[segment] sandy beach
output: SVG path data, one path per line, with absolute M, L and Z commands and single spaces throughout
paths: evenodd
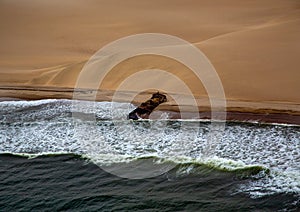
M 299 211 L 300 207 L 300 0 L 99 0 L 0 0 L 0 211 L 205 211 Z
M 11 98 L 23 99 L 72 98 L 77 78 L 85 63 L 103 46 L 123 37 L 140 33 L 162 33 L 177 36 L 193 44 L 204 53 L 216 69 L 224 88 L 227 104 L 227 111 L 234 115 L 232 119 L 250 119 L 268 120 L 272 116 L 271 120 L 288 123 L 300 123 L 300 82 L 299 61 L 300 49 L 300 2 L 291 0 L 269 0 L 239 1 L 235 0 L 225 1 L 220 0 L 214 1 L 203 0 L 199 1 L 145 1 L 131 0 L 127 1 L 115 0 L 107 2 L 90 0 L 86 1 L 38 1 L 34 0 L 22 1 L 0 1 L 0 24 L 2 30 L 0 36 L 0 97 L 4 100 Z M 142 56 L 127 60 L 117 65 L 101 87 L 97 95 L 97 101 L 111 101 L 114 91 L 122 81 L 132 73 L 155 67 L 175 74 L 188 84 L 197 101 L 200 113 L 207 113 L 210 109 L 207 93 L 202 84 L 179 63 L 158 57 Z M 160 106 L 158 109 L 176 111 L 177 106 L 175 101 L 170 101 Z M 149 93 L 143 92 L 133 103 L 137 104 L 149 98 Z M 123 102 L 130 101 L 124 94 Z M 257 118 L 252 118 L 253 114 L 259 114 Z M 243 114 L 252 114 L 243 118 Z

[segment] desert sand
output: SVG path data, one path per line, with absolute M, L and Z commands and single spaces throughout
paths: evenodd
M 300 2 L 296 0 L 253 0 L 249 1 L 227 0 L 190 0 L 186 1 L 174 0 L 155 1 L 123 0 L 102 1 L 90 0 L 41 1 L 35 0 L 1 0 L 0 5 L 0 23 L 1 27 L 0 42 L 0 95 L 3 99 L 12 98 L 30 99 L 53 98 L 72 98 L 77 79 L 85 63 L 102 47 L 120 38 L 140 33 L 163 33 L 179 37 L 193 44 L 203 52 L 215 68 L 224 88 L 227 104 L 227 110 L 235 114 L 245 112 L 264 114 L 272 114 L 295 115 L 296 123 L 300 123 L 300 80 Z M 186 82 L 197 100 L 201 112 L 208 112 L 210 107 L 206 91 L 201 83 L 185 66 L 177 62 L 165 58 L 148 55 L 131 58 L 115 66 L 99 89 L 96 100 L 103 101 L 110 101 L 114 92 L 126 77 L 141 70 L 155 68 L 165 70 L 174 74 Z M 149 93 L 145 92 L 133 100 L 126 97 L 126 91 L 124 91 L 124 98 L 119 101 L 132 101 L 136 104 L 149 98 Z M 161 105 L 160 109 L 176 111 L 176 102 L 170 101 Z M 89 89 L 89 84 L 84 87 Z

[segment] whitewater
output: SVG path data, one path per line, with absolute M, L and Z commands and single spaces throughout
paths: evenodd
M 128 103 L 108 102 L 92 102 L 73 100 L 54 100 L 20 101 L 6 101 L 0 102 L 0 154 L 10 154 L 33 158 L 43 155 L 50 155 L 71 154 L 78 155 L 106 170 L 122 177 L 134 178 L 138 176 L 142 178 L 152 177 L 166 172 L 179 164 L 189 164 L 178 171 L 179 176 L 195 171 L 198 165 L 204 165 L 213 169 L 229 172 L 234 172 L 252 169 L 250 180 L 244 183 L 239 184 L 233 193 L 243 193 L 248 195 L 252 198 L 257 198 L 267 195 L 283 193 L 293 193 L 300 197 L 300 127 L 296 125 L 271 124 L 240 122 L 216 122 L 215 126 L 221 126 L 218 133 L 213 132 L 212 123 L 208 120 L 169 120 L 167 112 L 162 113 L 160 119 L 137 121 L 127 120 L 127 114 L 134 109 L 134 105 Z M 144 169 L 134 169 L 139 172 L 145 171 L 136 175 L 130 175 L 132 166 L 141 160 L 148 164 L 149 160 L 153 163 L 146 172 Z M 215 134 L 218 139 L 213 139 Z

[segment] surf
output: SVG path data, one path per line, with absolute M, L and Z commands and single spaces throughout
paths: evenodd
M 113 165 L 140 162 L 147 160 L 154 167 L 171 164 L 179 175 L 186 173 L 198 173 L 194 170 L 210 170 L 234 173 L 249 177 L 253 180 L 239 186 L 236 192 L 246 193 L 255 198 L 272 193 L 286 192 L 300 194 L 300 148 L 300 130 L 298 126 L 271 124 L 232 122 L 227 122 L 220 140 L 214 143 L 209 140 L 211 122 L 207 120 L 168 120 L 166 113 L 161 120 L 151 120 L 135 121 L 127 120 L 128 113 L 134 109 L 134 105 L 127 103 L 105 102 L 92 102 L 72 100 L 39 100 L 37 101 L 8 101 L 0 102 L 0 153 L 19 155 L 30 158 L 45 156 L 71 154 L 78 155 L 88 161 L 103 167 Z M 78 110 L 74 110 L 74 101 L 85 106 Z M 261 177 L 255 178 L 256 175 Z

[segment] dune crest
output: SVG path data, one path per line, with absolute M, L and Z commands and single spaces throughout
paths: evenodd
M 25 1 L 0 1 L 0 24 L 3 30 L 0 35 L 0 97 L 34 98 L 72 98 L 71 92 L 75 85 L 79 73 L 86 62 L 95 52 L 105 45 L 117 39 L 130 35 L 149 32 L 170 34 L 184 39 L 192 43 L 205 53 L 217 71 L 223 84 L 228 104 L 228 109 L 240 111 L 275 110 L 300 112 L 300 97 L 299 93 L 300 87 L 299 57 L 300 53 L 300 5 L 298 1 L 288 0 L 258 0 L 243 2 L 235 0 L 213 2 L 206 0 L 195 1 L 191 0 L 183 2 L 179 0 L 155 1 L 147 1 L 131 0 L 127 1 L 115 0 L 108 2 L 94 1 L 62 1 L 55 0 L 50 2 L 30 0 Z M 133 73 L 147 68 L 158 67 L 177 75 L 185 81 L 189 82 L 190 87 L 202 107 L 209 107 L 207 93 L 199 81 L 185 68 L 175 62 L 170 62 L 160 58 L 143 57 L 128 61 L 124 61 L 112 70 L 113 75 L 109 75 L 102 88 L 102 94 L 97 100 L 110 100 L 110 94 L 123 79 Z M 122 100 L 126 102 L 126 94 Z

